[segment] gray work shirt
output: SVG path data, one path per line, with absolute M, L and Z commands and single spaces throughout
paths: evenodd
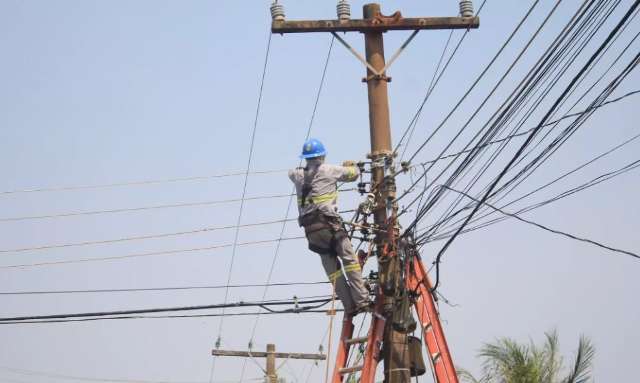
M 291 181 L 295 184 L 300 217 L 317 210 L 328 216 L 332 216 L 339 217 L 337 205 L 337 182 L 351 182 L 357 180 L 359 175 L 359 171 L 357 167 L 332 165 L 312 160 L 307 160 L 307 172 L 310 172 L 307 177 L 312 178 L 311 185 L 311 189 L 303 208 L 302 203 L 302 191 L 304 183 L 305 172 L 305 168 L 297 168 L 290 170 L 288 174 Z

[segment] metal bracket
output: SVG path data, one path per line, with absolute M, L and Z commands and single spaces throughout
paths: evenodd
M 360 61 L 370 70 L 376 75 L 381 76 L 382 74 L 377 71 L 369 62 L 352 47 L 343 39 L 335 32 L 331 32 L 332 35 L 344 46 Z
M 331 34 L 361 62 L 374 74 L 362 80 L 366 83 L 372 79 L 386 81 L 390 82 L 392 79 L 384 74 L 397 59 L 419 32 L 421 30 L 415 30 L 403 44 L 399 48 L 392 56 L 390 60 L 386 64 L 384 68 L 380 71 L 376 70 L 366 59 L 351 46 L 341 37 L 337 33 L 332 31 Z

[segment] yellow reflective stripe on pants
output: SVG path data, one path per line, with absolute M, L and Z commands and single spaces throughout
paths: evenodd
M 350 265 L 344 267 L 344 271 L 347 273 L 352 271 L 357 272 L 361 271 L 361 266 L 357 263 Z
M 361 271 L 361 267 L 360 265 L 356 263 L 356 264 L 349 265 L 341 269 L 340 269 L 329 275 L 329 281 L 334 282 L 343 275 L 343 271 L 344 269 L 344 273 L 355 272 L 359 272 Z
M 332 283 L 336 281 L 336 280 L 342 276 L 342 270 L 340 269 L 335 272 L 329 275 L 329 279 Z
M 331 201 L 335 199 L 337 199 L 338 194 L 337 191 L 336 192 L 328 193 L 323 195 L 312 197 L 307 197 L 307 203 L 319 204 L 322 203 Z M 298 198 L 298 204 L 301 205 L 303 201 L 302 198 Z

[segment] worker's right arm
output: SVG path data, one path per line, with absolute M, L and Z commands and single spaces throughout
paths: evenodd
M 337 181 L 342 182 L 352 182 L 357 180 L 359 175 L 359 170 L 353 162 L 346 161 L 344 165 L 348 165 L 350 166 L 345 166 L 331 165 L 331 174 L 335 177 Z

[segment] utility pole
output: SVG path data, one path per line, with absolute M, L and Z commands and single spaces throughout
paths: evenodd
M 395 177 L 395 168 L 391 137 L 388 94 L 388 84 L 391 80 L 386 74 L 387 69 L 406 47 L 420 30 L 443 29 L 467 29 L 479 27 L 479 19 L 473 16 L 471 0 L 460 0 L 460 9 L 461 17 L 404 18 L 399 11 L 390 16 L 383 15 L 379 4 L 366 4 L 363 8 L 363 19 L 350 19 L 350 8 L 347 1 L 340 0 L 337 6 L 338 20 L 313 20 L 293 21 L 285 20 L 284 7 L 276 1 L 271 8 L 273 20 L 271 32 L 282 34 L 286 33 L 329 32 L 367 67 L 367 77 L 362 80 L 367 83 L 371 148 L 371 191 L 374 195 L 374 222 L 376 230 L 375 244 L 378 259 L 380 284 L 384 293 L 384 309 L 387 317 L 391 317 L 398 304 L 397 288 L 401 285 L 400 276 L 400 266 L 397 255 L 399 226 L 396 220 L 397 211 Z M 386 320 L 383 341 L 383 353 L 386 383 L 410 383 L 408 342 L 406 333 L 396 331 L 392 325 L 392 320 Z M 385 60 L 383 33 L 394 30 L 410 30 L 414 32 L 392 57 L 388 64 Z M 365 59 L 337 33 L 351 31 L 363 33 L 365 42 Z
M 267 344 L 266 352 L 237 351 L 227 350 L 220 350 L 216 349 L 212 350 L 212 355 L 215 356 L 236 357 L 253 358 L 266 358 L 266 369 L 263 370 L 267 383 L 277 383 L 278 377 L 277 378 L 276 359 L 287 359 L 310 360 L 325 360 L 326 356 L 323 354 L 289 353 L 277 353 L 274 344 Z

